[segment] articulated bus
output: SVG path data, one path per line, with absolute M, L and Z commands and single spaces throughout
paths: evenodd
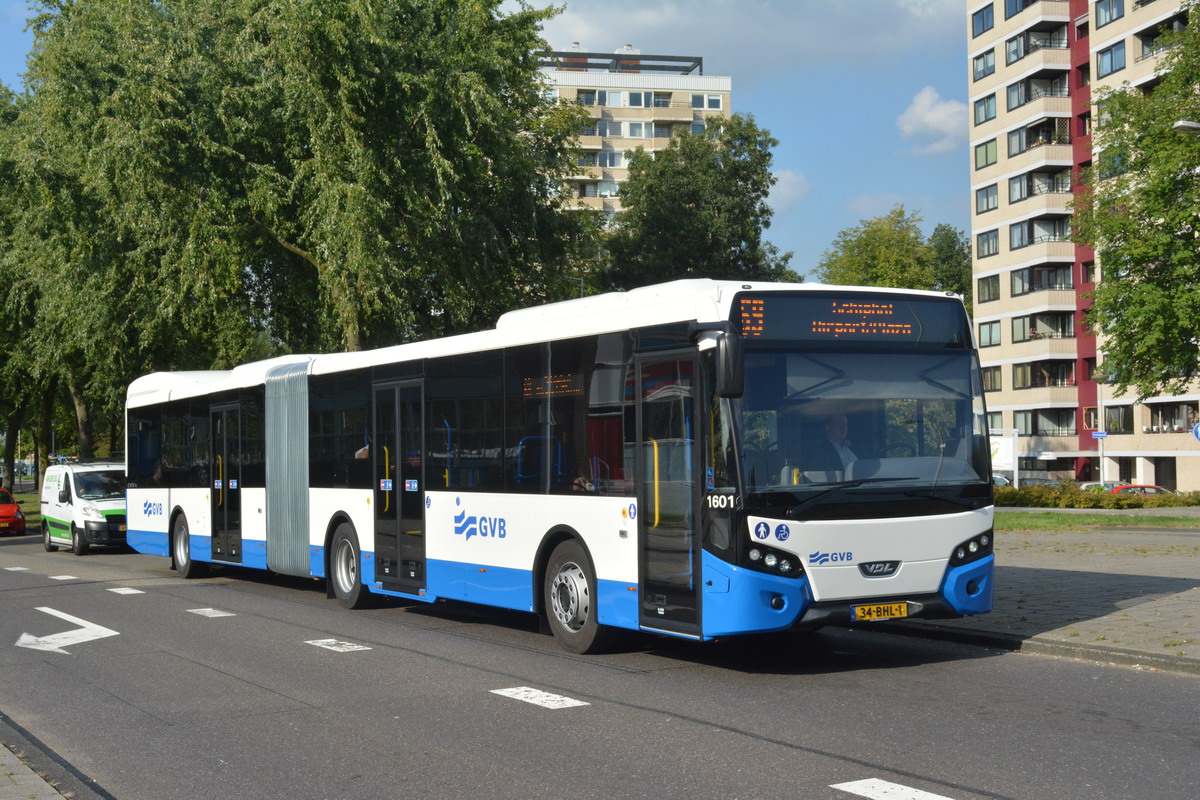
M 132 383 L 127 398 L 128 543 L 140 552 L 168 557 L 184 579 L 202 575 L 215 564 L 325 579 L 328 594 L 352 609 L 382 594 L 422 602 L 463 601 L 540 614 L 563 647 L 579 654 L 601 649 L 621 628 L 704 641 L 741 634 L 816 628 L 831 622 L 954 617 L 988 612 L 993 596 L 993 499 L 980 368 L 962 299 L 943 293 L 798 284 L 757 284 L 688 280 L 515 311 L 502 316 L 493 330 L 363 352 L 281 357 L 222 371 L 148 374 Z

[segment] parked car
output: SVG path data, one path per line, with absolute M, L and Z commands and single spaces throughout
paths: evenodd
M 992 479 L 992 483 L 996 486 L 1007 486 L 1011 485 L 1011 481 L 1006 477 L 1002 475 L 998 474 L 993 474 Z
M 24 515 L 18 503 L 7 489 L 0 488 L 0 534 L 24 533 L 26 528 Z
M 1115 488 L 1124 484 L 1118 481 L 1105 481 L 1103 482 L 1086 482 L 1080 484 L 1080 489 L 1102 492 L 1110 492 Z
M 85 555 L 92 546 L 124 546 L 126 542 L 126 478 L 123 465 L 111 463 L 72 463 L 52 465 L 46 470 L 41 495 L 42 533 L 45 550 L 52 552 L 63 546 L 70 547 L 76 555 Z
M 1056 486 L 1060 485 L 1060 481 L 1039 477 L 1019 477 L 1019 485 L 1024 486 L 1039 485 Z
M 1108 491 L 1115 494 L 1146 495 L 1159 495 L 1174 494 L 1174 492 L 1164 487 L 1153 485 L 1143 485 L 1124 484 L 1116 486 Z

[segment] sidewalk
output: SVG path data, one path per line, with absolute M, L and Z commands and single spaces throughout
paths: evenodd
M 1064 656 L 1200 675 L 1200 529 L 1136 528 L 1113 527 L 1089 532 L 1001 532 L 996 535 L 997 562 L 994 610 L 989 614 L 961 619 L 892 623 L 907 632 L 1026 652 Z M 1200 516 L 1200 508 L 1083 511 L 1089 513 L 1159 516 Z M 997 509 L 1080 513 L 1074 509 Z
M 63 796 L 49 783 L 16 755 L 6 746 L 0 746 L 0 800 L 62 800 Z

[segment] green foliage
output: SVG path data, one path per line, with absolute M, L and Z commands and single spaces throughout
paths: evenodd
M 57 387 L 49 409 L 71 394 L 82 449 L 91 429 L 119 420 L 125 387 L 132 378 L 152 370 L 220 368 L 289 351 L 354 349 L 478 329 L 509 308 L 576 295 L 578 283 L 566 274 L 571 259 L 588 257 L 589 218 L 563 209 L 558 190 L 570 169 L 584 110 L 546 101 L 537 62 L 540 23 L 554 12 L 521 7 L 501 13 L 501 0 L 345 0 L 41 0 L 23 96 L 0 92 L 0 264 L 8 317 L 31 322 L 16 348 L 6 328 L 0 334 L 9 355 L 0 373 L 36 390 Z
M 934 276 L 934 289 L 953 292 L 963 296 L 969 313 L 972 308 L 971 244 L 967 234 L 946 223 L 939 223 L 934 229 L 927 240 L 930 250 Z
M 787 268 L 792 253 L 781 253 L 762 237 L 774 213 L 766 202 L 775 178 L 771 175 L 772 149 L 779 142 L 754 123 L 753 117 L 734 114 L 728 120 L 710 119 L 704 132 L 675 134 L 666 148 L 652 155 L 638 147 L 630 159 L 628 180 L 621 185 L 622 208 L 608 242 L 611 265 L 603 279 L 608 288 L 625 289 L 681 278 L 703 278 L 800 282 L 801 277 Z
M 897 288 L 932 289 L 937 287 L 939 276 L 934 265 L 934 248 L 924 238 L 919 227 L 922 218 L 918 212 L 907 213 L 902 204 L 896 206 L 886 215 L 861 221 L 860 225 L 840 232 L 829 250 L 823 253 L 815 272 L 816 278 L 823 283 L 846 285 L 877 286 Z
M 994 504 L 999 507 L 1067 508 L 1091 508 L 1112 509 L 1200 506 L 1200 492 L 1144 496 L 1112 493 L 1081 489 L 1076 484 L 1068 483 L 1061 486 L 1054 486 L 1039 484 L 1014 488 L 1010 486 L 994 487 Z
M 1102 275 L 1088 319 L 1105 337 L 1105 370 L 1122 393 L 1132 386 L 1141 396 L 1178 393 L 1200 370 L 1200 352 L 1195 345 L 1200 335 L 1200 230 L 1200 135 L 1171 128 L 1177 120 L 1200 121 L 1200 26 L 1190 25 L 1181 33 L 1163 35 L 1158 41 L 1169 48 L 1162 56 L 1162 82 L 1149 94 L 1124 86 L 1095 97 L 1100 112 L 1093 129 L 1093 146 L 1099 156 L 1083 177 L 1087 190 L 1077 197 L 1071 233 L 1077 242 L 1097 248 Z

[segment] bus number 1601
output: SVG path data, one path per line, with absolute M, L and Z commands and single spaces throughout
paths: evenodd
M 735 495 L 727 494 L 714 494 L 707 497 L 709 508 L 716 509 L 731 509 L 738 505 L 739 501 Z

